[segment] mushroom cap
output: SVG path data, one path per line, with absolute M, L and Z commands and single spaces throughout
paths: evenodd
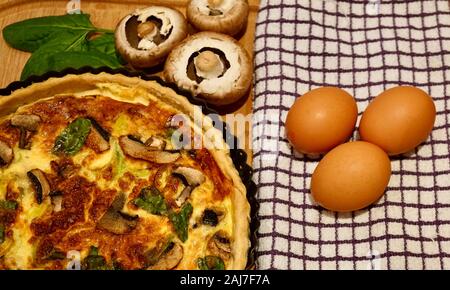
M 199 8 L 202 7 L 208 7 L 208 0 L 190 0 L 187 7 L 187 17 L 190 23 L 199 31 L 211 31 L 231 35 L 235 35 L 242 31 L 246 26 L 249 12 L 248 0 L 227 0 L 231 2 L 234 2 L 232 8 L 220 15 L 210 15 L 205 13 L 204 9 Z
M 227 105 L 235 102 L 246 95 L 251 85 L 253 68 L 252 62 L 249 53 L 233 38 L 227 35 L 211 32 L 201 32 L 187 38 L 170 53 L 165 63 L 164 74 L 166 81 L 174 83 L 181 88 L 191 92 L 195 96 L 201 97 L 210 103 L 216 105 Z M 222 51 L 230 64 L 230 68 L 220 77 L 202 81 L 198 83 L 187 76 L 187 67 L 189 63 L 189 58 L 195 53 L 205 48 L 212 48 Z
M 187 22 L 182 13 L 175 9 L 161 6 L 151 6 L 146 8 L 136 10 L 135 12 L 124 17 L 117 26 L 115 33 L 115 39 L 117 49 L 124 59 L 134 67 L 139 68 L 146 68 L 158 65 L 163 62 L 165 58 L 175 46 L 185 38 L 188 36 L 188 27 Z M 156 13 L 163 13 L 169 18 L 173 28 L 168 38 L 154 48 L 148 50 L 138 49 L 131 45 L 127 37 L 127 31 L 126 29 L 128 21 L 132 18 L 148 12 L 153 11 Z

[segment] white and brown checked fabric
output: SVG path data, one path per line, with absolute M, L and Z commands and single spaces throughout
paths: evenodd
M 254 103 L 254 178 L 259 187 L 258 197 L 261 202 L 258 259 L 258 269 L 450 269 L 450 49 L 450 12 L 448 1 L 377 1 L 263 0 L 258 20 L 256 38 L 256 91 Z M 431 137 L 412 154 L 393 159 L 392 164 L 393 173 L 386 193 L 379 201 L 368 209 L 349 214 L 336 214 L 321 209 L 312 203 L 309 191 L 310 177 L 318 162 L 294 153 L 284 136 L 284 120 L 297 95 L 302 94 L 313 88 L 324 85 L 339 86 L 355 96 L 361 114 L 371 100 L 385 89 L 398 85 L 413 85 L 423 89 L 433 96 L 437 109 L 437 119 Z

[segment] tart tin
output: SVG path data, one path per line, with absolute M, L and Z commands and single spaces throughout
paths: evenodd
M 113 69 L 105 67 L 98 68 L 86 67 L 78 69 L 66 69 L 60 72 L 49 72 L 39 76 L 32 76 L 25 80 L 13 82 L 6 87 L 0 90 L 0 96 L 6 96 L 19 89 L 27 87 L 34 83 L 42 82 L 52 78 L 60 78 L 70 74 L 75 75 L 79 75 L 87 73 L 95 74 L 99 74 L 103 72 L 110 74 L 121 74 L 130 77 L 138 77 L 144 80 L 151 81 L 155 81 L 161 85 L 173 89 L 176 93 L 185 97 L 193 104 L 201 107 L 202 111 L 205 115 L 212 114 L 219 114 L 209 107 L 205 101 L 194 97 L 187 91 L 180 89 L 174 84 L 165 82 L 161 78 L 154 76 L 149 76 L 144 73 L 122 69 Z M 251 207 L 250 218 L 250 239 L 251 245 L 249 250 L 246 269 L 248 270 L 256 268 L 257 233 L 260 223 L 258 215 L 259 203 L 256 197 L 257 189 L 256 184 L 252 181 L 253 169 L 247 163 L 247 155 L 245 151 L 241 149 L 230 149 L 230 156 L 247 190 L 247 198 Z M 237 139 L 231 132 L 227 124 L 219 120 L 214 120 L 217 128 L 223 128 L 223 137 L 228 144 L 238 144 Z

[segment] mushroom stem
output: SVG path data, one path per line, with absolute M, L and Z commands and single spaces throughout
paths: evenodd
M 140 23 L 137 27 L 137 31 L 138 37 L 142 39 L 151 34 L 155 31 L 156 27 L 156 25 L 152 22 L 148 21 Z
M 209 72 L 214 70 L 219 67 L 220 63 L 220 60 L 217 55 L 212 52 L 212 51 L 207 50 L 202 52 L 198 55 L 196 59 L 197 61 L 196 65 L 199 70 L 205 72 Z

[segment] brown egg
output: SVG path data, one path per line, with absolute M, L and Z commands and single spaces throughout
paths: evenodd
M 357 119 L 357 106 L 355 101 L 352 96 L 343 90 L 335 87 L 322 87 L 310 91 L 297 99 L 294 104 L 290 109 L 288 113 L 285 125 L 287 138 L 296 150 L 302 153 L 311 154 L 318 154 L 327 152 L 336 146 L 348 140 L 352 135 Z
M 426 140 L 433 128 L 436 115 L 436 109 L 432 99 L 427 93 L 415 87 L 404 86 L 400 86 L 386 90 L 378 96 L 371 102 L 362 116 L 359 129 L 360 135 L 362 140 L 370 142 L 379 146 L 390 155 L 395 155 L 411 151 L 418 145 Z
M 378 200 L 384 192 L 389 182 L 391 173 L 391 167 L 388 155 L 379 147 L 370 143 L 360 141 L 355 142 L 351 142 L 340 145 L 329 152 L 319 163 L 312 176 L 311 185 L 311 192 L 314 199 L 318 204 L 327 209 L 339 212 L 346 212 L 358 210 L 366 207 Z

